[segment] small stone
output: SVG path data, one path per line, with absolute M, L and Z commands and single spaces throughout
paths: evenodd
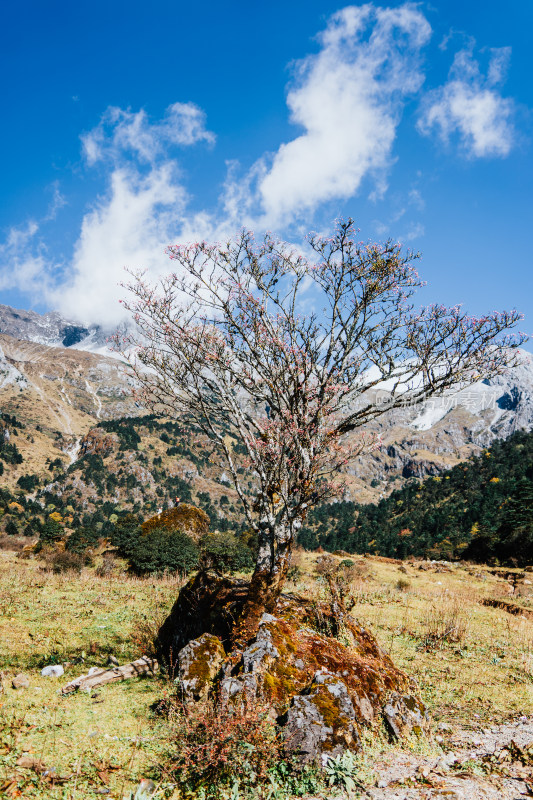
M 15 689 L 21 689 L 29 687 L 30 683 L 28 676 L 22 673 L 20 673 L 13 677 L 12 682 L 12 687 Z
M 119 666 L 119 662 L 117 658 L 113 655 L 110 655 L 108 659 L 108 663 L 111 665 L 115 666 Z
M 54 664 L 56 665 L 51 665 L 44 667 L 41 671 L 41 676 L 46 677 L 60 677 L 64 674 L 64 670 L 62 665 Z
M 260 625 L 275 622 L 277 621 L 277 618 L 271 614 L 264 612 L 260 620 Z

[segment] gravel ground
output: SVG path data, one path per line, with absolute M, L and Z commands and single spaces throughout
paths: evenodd
M 475 730 L 452 730 L 451 726 L 441 725 L 437 735 L 444 753 L 439 759 L 402 753 L 392 753 L 373 766 L 378 777 L 375 786 L 369 786 L 358 796 L 372 800 L 518 800 L 533 796 L 533 717 L 522 717 L 515 721 L 488 729 Z

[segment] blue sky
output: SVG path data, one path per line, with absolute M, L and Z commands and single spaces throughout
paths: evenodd
M 171 269 L 163 247 L 181 241 L 224 238 L 243 226 L 270 231 L 298 243 L 309 229 L 327 231 L 338 216 L 353 216 L 365 239 L 395 238 L 423 254 L 419 272 L 429 285 L 419 294 L 420 302 L 462 303 L 472 313 L 516 307 L 526 314 L 522 329 L 533 333 L 531 233 L 532 211 L 532 64 L 530 34 L 533 24 L 533 4 L 523 0 L 346 5 L 318 0 L 271 0 L 267 3 L 176 2 L 20 0 L 0 8 L 0 61 L 2 73 L 0 256 L 0 302 L 40 311 L 55 309 L 84 322 L 110 325 L 120 319 L 123 267 L 145 267 L 154 278 Z

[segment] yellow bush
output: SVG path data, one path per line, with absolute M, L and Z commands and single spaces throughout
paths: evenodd
M 209 517 L 204 511 L 192 505 L 183 503 L 174 508 L 163 511 L 145 521 L 142 525 L 143 534 L 147 534 L 158 528 L 165 528 L 170 531 L 178 530 L 188 535 L 196 541 L 200 539 L 209 530 Z

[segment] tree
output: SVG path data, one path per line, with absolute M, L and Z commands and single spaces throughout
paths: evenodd
M 251 630 L 261 613 L 275 604 L 288 568 L 293 540 L 311 506 L 333 496 L 343 485 L 335 477 L 353 457 L 376 446 L 376 439 L 361 428 L 395 407 L 417 403 L 446 390 L 504 370 L 524 337 L 497 336 L 522 318 L 517 312 L 492 313 L 480 318 L 468 317 L 458 306 L 450 309 L 435 304 L 416 312 L 410 298 L 422 284 L 412 264 L 418 256 L 389 240 L 384 244 L 358 242 L 352 220 L 338 223 L 332 237 L 308 236 L 312 260 L 268 234 L 259 245 L 247 231 L 225 245 L 202 243 L 171 246 L 167 252 L 180 268 L 155 286 L 136 273 L 125 305 L 133 314 L 138 331 L 117 341 L 120 350 L 135 353 L 131 361 L 142 402 L 157 413 L 184 414 L 206 434 L 224 458 L 248 522 L 258 537 L 257 559 L 244 612 Z M 249 498 L 241 482 L 232 442 L 245 448 L 256 485 L 255 497 Z

